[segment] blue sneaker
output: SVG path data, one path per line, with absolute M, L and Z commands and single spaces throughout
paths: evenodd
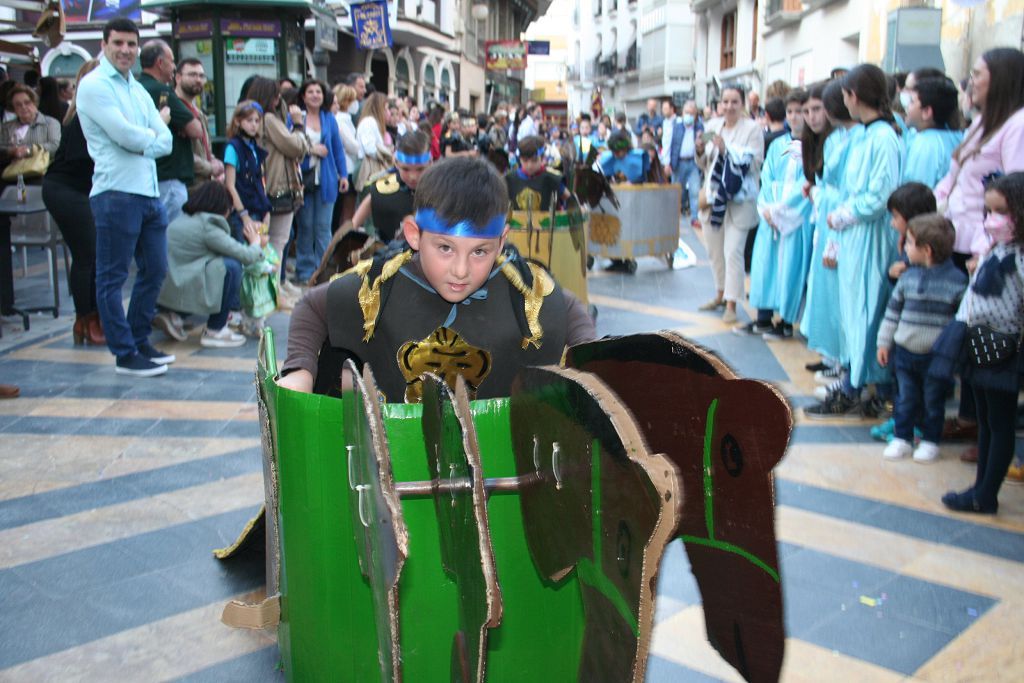
M 136 353 L 131 356 L 117 359 L 115 368 L 115 372 L 118 374 L 140 377 L 151 377 L 161 375 L 167 373 L 167 365 L 154 363 L 140 354 Z
M 895 422 L 893 418 L 891 418 L 882 423 L 874 426 L 870 430 L 870 436 L 876 440 L 888 442 L 893 438 L 895 426 Z

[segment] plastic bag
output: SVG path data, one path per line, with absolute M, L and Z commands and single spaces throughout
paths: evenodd
M 279 282 L 276 268 L 280 263 L 280 259 L 273 247 L 269 244 L 263 248 L 264 260 L 245 267 L 241 283 L 240 300 L 242 308 L 245 314 L 253 318 L 262 318 L 276 310 L 277 306 Z

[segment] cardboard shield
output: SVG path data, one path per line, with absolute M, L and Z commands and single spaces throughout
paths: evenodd
M 580 206 L 573 197 L 567 210 L 547 212 L 515 210 L 509 213 L 510 230 L 508 239 L 519 251 L 522 256 L 538 262 L 550 271 L 559 285 L 575 294 L 585 305 L 589 303 L 586 279 L 587 243 L 589 220 L 589 211 Z
M 501 593 L 491 544 L 487 505 L 479 447 L 472 420 L 465 380 L 458 376 L 454 395 L 441 379 L 426 374 L 423 378 L 423 431 L 428 463 L 432 478 L 430 483 L 440 534 L 441 558 L 446 574 L 457 584 L 459 629 L 452 639 L 452 665 L 451 680 L 482 683 L 486 669 L 487 631 L 500 625 L 502 608 Z
M 772 470 L 783 457 L 792 427 L 790 408 L 779 391 L 765 382 L 739 379 L 725 363 L 706 350 L 669 331 L 606 339 L 568 349 L 567 364 L 598 376 L 628 405 L 651 448 L 665 453 L 680 471 L 685 490 L 704 494 L 687 496 L 677 533 L 684 541 L 691 566 L 701 591 L 709 641 L 747 681 L 776 681 L 781 668 L 785 638 L 780 577 L 774 526 L 774 487 Z
M 682 495 L 675 467 L 662 455 L 650 452 L 628 411 L 599 379 L 592 375 L 554 367 L 523 369 L 513 389 L 511 417 L 516 467 L 520 478 L 536 477 L 536 483 L 519 490 L 527 543 L 535 566 L 540 573 L 557 582 L 574 569 L 580 581 L 586 619 L 583 649 L 577 677 L 578 681 L 643 681 L 654 621 L 656 575 L 665 548 L 678 521 Z
M 345 447 L 347 458 L 348 488 L 355 495 L 350 495 L 350 519 L 360 521 L 356 527 L 355 542 L 362 574 L 368 579 L 372 591 L 381 675 L 386 683 L 402 681 L 401 649 L 400 645 L 398 581 L 408 554 L 408 534 L 393 476 L 390 453 L 382 417 L 375 380 L 369 365 L 365 365 L 362 375 L 350 359 L 345 365 L 353 376 L 353 391 L 343 394 Z

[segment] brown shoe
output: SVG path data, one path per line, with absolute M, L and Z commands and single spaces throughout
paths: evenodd
M 976 463 L 978 459 L 978 450 L 977 446 L 971 446 L 963 451 L 959 456 L 961 461 L 967 463 Z
M 86 336 L 86 340 L 89 345 L 98 346 L 106 346 L 106 340 L 104 332 L 98 312 L 94 312 L 87 317 Z
M 978 435 L 977 424 L 964 422 L 957 417 L 952 417 L 946 419 L 943 425 L 942 438 L 942 442 L 971 441 L 975 441 Z
M 20 391 L 19 387 L 12 385 L 0 384 L 0 399 L 9 399 L 18 397 L 20 395 Z

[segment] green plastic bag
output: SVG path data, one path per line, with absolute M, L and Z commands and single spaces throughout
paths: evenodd
M 263 318 L 276 310 L 277 305 L 279 281 L 277 275 L 280 259 L 273 247 L 269 244 L 263 248 L 264 260 L 244 267 L 241 286 L 240 299 L 243 312 L 251 318 Z M 268 265 L 275 266 L 273 272 L 268 272 Z

